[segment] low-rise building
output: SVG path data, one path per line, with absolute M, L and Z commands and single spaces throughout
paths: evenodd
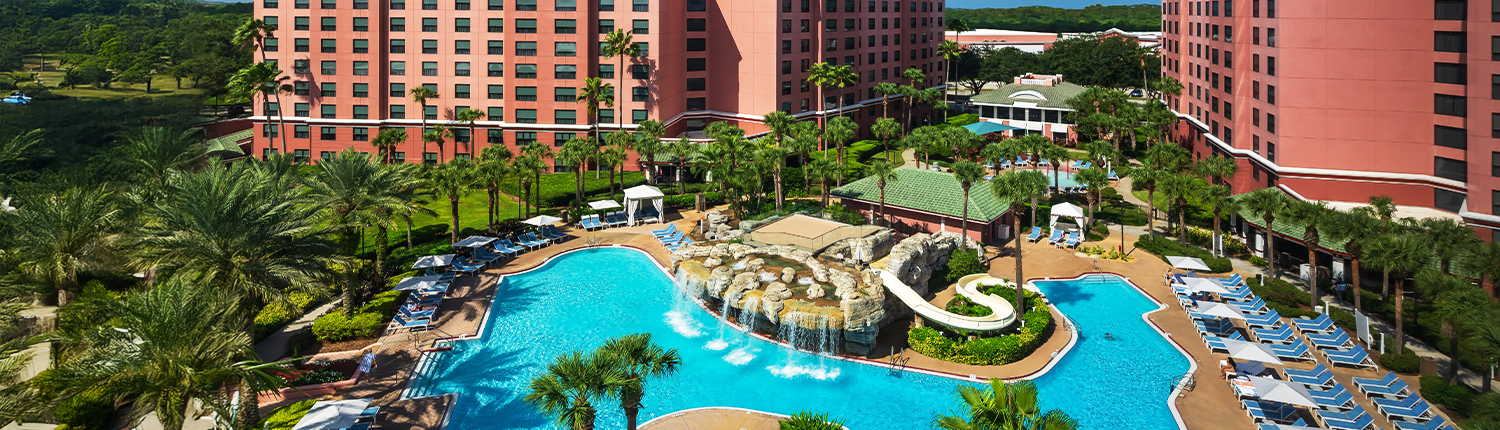
M 987 181 L 972 184 L 966 202 L 961 186 L 950 173 L 903 167 L 896 170 L 896 178 L 887 181 L 884 190 L 885 217 L 897 232 L 908 234 L 948 231 L 958 232 L 965 227 L 963 207 L 967 205 L 967 236 L 973 240 L 983 242 L 993 242 L 1011 237 L 1009 203 L 994 196 Z M 840 199 L 843 206 L 874 216 L 880 212 L 881 192 L 876 177 L 870 176 L 832 190 L 831 194 Z
M 1010 85 L 1005 85 L 996 90 L 986 92 L 972 98 L 981 120 L 995 122 L 1020 128 L 1010 132 L 1012 137 L 1030 134 L 1042 134 L 1060 143 L 1077 143 L 1077 134 L 1072 129 L 1074 122 L 1071 117 L 1072 110 L 1067 101 L 1085 91 L 1087 87 L 1062 81 L 1062 75 L 1048 75 L 1026 74 L 1015 78 Z

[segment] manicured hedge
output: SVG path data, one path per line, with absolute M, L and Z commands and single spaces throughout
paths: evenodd
M 288 294 L 288 298 L 292 303 L 291 307 L 284 303 L 273 303 L 266 306 L 256 315 L 254 322 L 254 334 L 257 339 L 262 339 L 304 314 L 308 310 L 319 302 L 315 296 L 299 292 L 292 292 Z
M 909 332 L 909 343 L 914 350 L 930 357 L 957 363 L 979 365 L 1001 365 L 1018 361 L 1030 355 L 1048 339 L 1053 322 L 1049 309 L 1038 301 L 1034 292 L 1026 291 L 1022 307 L 1027 308 L 1022 318 L 1024 326 L 1018 327 L 1014 333 L 997 337 L 986 337 L 971 341 L 950 339 L 940 330 L 930 327 L 913 328 Z M 998 295 L 1009 300 L 1014 298 L 1014 287 L 987 288 L 984 293 Z M 1040 304 L 1033 310 L 1028 307 L 1032 302 Z M 985 315 L 989 313 L 986 307 Z
M 683 195 L 669 195 L 663 197 L 663 203 L 664 207 L 686 208 L 692 208 L 695 203 L 695 194 L 685 194 Z M 712 206 L 723 204 L 725 201 L 724 197 L 718 192 L 705 192 L 703 194 L 707 205 Z
M 1421 359 L 1413 350 L 1404 347 L 1400 354 L 1395 353 L 1379 354 L 1372 350 L 1371 355 L 1378 355 L 1378 364 L 1394 372 L 1411 374 L 1419 372 Z
M 1474 398 L 1480 394 L 1473 389 L 1463 384 L 1451 385 L 1446 378 L 1439 376 L 1420 376 L 1421 394 L 1428 402 L 1445 406 L 1462 416 L 1470 415 L 1474 410 Z
M 1253 293 L 1264 300 L 1270 308 L 1278 312 L 1282 317 L 1293 318 L 1302 317 L 1315 318 L 1319 314 L 1315 312 L 1302 310 L 1301 307 L 1311 302 L 1309 292 L 1304 291 L 1285 280 L 1269 278 L 1265 285 L 1260 284 L 1258 280 L 1254 277 L 1245 279 Z
M 1183 256 L 1200 258 L 1206 263 L 1212 273 L 1225 273 L 1233 270 L 1231 262 L 1226 258 L 1216 258 L 1208 251 L 1198 247 L 1190 246 L 1185 247 L 1180 245 L 1175 241 L 1164 237 L 1147 235 L 1142 237 L 1135 243 L 1136 247 L 1157 255 L 1165 262 L 1167 256 Z
M 378 294 L 356 312 L 352 318 L 346 318 L 341 310 L 336 310 L 320 317 L 313 324 L 313 333 L 319 341 L 331 342 L 374 337 L 387 324 L 401 302 L 404 291 L 387 291 Z

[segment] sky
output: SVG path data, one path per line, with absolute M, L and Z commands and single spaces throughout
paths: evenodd
M 1124 5 L 1148 3 L 1155 3 L 1148 0 L 947 0 L 947 6 L 961 8 L 1005 8 L 1021 6 L 1032 6 L 1037 5 L 1064 8 L 1081 8 L 1095 4 L 1114 5 Z

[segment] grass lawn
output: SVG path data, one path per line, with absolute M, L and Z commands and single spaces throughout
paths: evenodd
M 73 88 L 61 88 L 57 86 L 64 80 L 64 71 L 48 70 L 39 74 L 45 85 L 52 93 L 62 96 L 81 98 L 122 98 L 146 96 L 151 97 L 157 97 L 177 95 L 193 95 L 201 93 L 200 89 L 188 88 L 176 89 L 176 80 L 169 75 L 161 74 L 153 76 L 151 93 L 145 93 L 145 84 L 128 84 L 120 82 L 111 83 L 109 88 L 95 88 L 91 85 L 81 86 Z M 191 85 L 191 80 L 184 80 L 184 86 Z
M 638 171 L 627 171 L 624 176 L 623 186 L 619 173 L 615 175 L 615 192 L 613 197 L 609 196 L 610 178 L 607 172 L 586 171 L 582 174 L 585 180 L 584 191 L 584 202 L 612 198 L 618 201 L 621 197 L 624 189 L 640 185 L 645 182 L 643 174 Z M 571 206 L 575 197 L 574 180 L 574 173 L 553 173 L 541 175 L 540 208 L 553 208 Z M 502 192 L 520 197 L 517 182 L 513 178 L 502 182 Z M 670 193 L 675 191 L 677 187 L 665 187 L 662 192 Z M 483 215 L 483 205 L 479 210 L 479 214 Z M 530 187 L 534 190 L 537 185 L 533 183 Z

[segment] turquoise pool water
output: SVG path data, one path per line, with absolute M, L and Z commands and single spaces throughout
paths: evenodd
M 650 332 L 658 344 L 678 350 L 684 361 L 678 374 L 651 382 L 640 421 L 683 409 L 711 406 L 740 407 L 787 414 L 804 410 L 828 413 L 846 419 L 848 428 L 859 430 L 928 428 L 935 414 L 946 413 L 957 403 L 952 390 L 963 381 L 911 372 L 900 372 L 788 350 L 726 326 L 685 297 L 648 257 L 627 248 L 600 248 L 560 255 L 541 269 L 505 278 L 500 286 L 481 339 L 453 343 L 452 352 L 436 354 L 420 369 L 425 378 L 415 378 L 407 397 L 460 392 L 449 429 L 536 429 L 556 427 L 522 401 L 528 383 L 556 354 L 594 348 L 610 337 L 639 332 Z M 1086 334 L 1065 359 L 1036 382 L 1044 387 L 1044 407 L 1065 409 L 1091 428 L 1177 429 L 1166 404 L 1169 375 L 1185 372 L 1186 362 L 1138 317 L 1140 313 L 1156 307 L 1123 282 L 1116 284 L 1102 278 L 1094 282 L 1052 282 L 1041 288 L 1057 297 L 1064 312 L 1100 314 L 1077 317 Z M 623 416 L 616 403 L 601 402 L 598 428 L 623 428 Z M 1118 340 L 1104 341 L 1092 334 L 1107 329 Z

